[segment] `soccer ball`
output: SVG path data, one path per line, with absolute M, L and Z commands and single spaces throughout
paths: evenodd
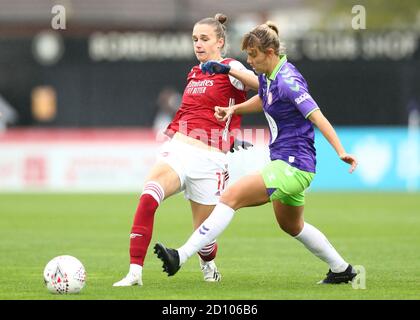
M 47 263 L 43 273 L 45 285 L 50 292 L 56 294 L 79 293 L 85 285 L 86 277 L 86 272 L 82 263 L 75 257 L 67 255 L 62 255 L 54 258 Z

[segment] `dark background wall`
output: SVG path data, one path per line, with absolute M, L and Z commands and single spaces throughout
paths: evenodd
M 19 120 L 17 126 L 38 125 L 31 113 L 31 89 L 39 85 L 49 85 L 55 88 L 57 95 L 57 116 L 51 123 L 42 125 L 66 127 L 106 127 L 129 126 L 150 127 L 157 110 L 156 100 L 159 92 L 164 86 L 173 85 L 182 93 L 186 82 L 186 76 L 191 67 L 198 63 L 193 57 L 184 59 L 133 61 L 124 60 L 96 62 L 89 58 L 88 38 L 64 38 L 65 53 L 55 65 L 43 66 L 35 60 L 32 51 L 33 37 L 18 37 L 16 38 L 0 38 L 0 94 L 19 112 Z M 411 58 L 395 60 L 389 59 L 372 59 L 368 61 L 360 58 L 352 59 L 324 59 L 315 61 L 305 57 L 296 60 L 290 59 L 299 69 L 309 84 L 310 91 L 324 112 L 335 125 L 350 125 L 354 126 L 375 125 L 405 125 L 407 121 L 407 107 L 410 100 L 420 102 L 420 63 L 419 54 L 417 50 Z M 264 115 L 244 117 L 244 125 L 265 125 Z

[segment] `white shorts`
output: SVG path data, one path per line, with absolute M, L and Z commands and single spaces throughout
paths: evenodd
M 158 160 L 162 161 L 171 166 L 178 175 L 181 183 L 181 191 L 184 191 L 185 198 L 204 205 L 216 205 L 221 194 L 227 185 L 228 179 L 228 164 L 226 155 L 221 152 L 217 152 L 201 148 L 176 139 L 172 139 L 163 144 L 158 155 Z

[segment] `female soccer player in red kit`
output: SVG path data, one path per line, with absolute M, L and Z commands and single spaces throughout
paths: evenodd
M 258 78 L 252 71 L 235 73 L 235 70 L 247 70 L 239 61 L 221 57 L 226 45 L 226 30 L 224 23 L 227 18 L 222 14 L 218 14 L 213 18 L 205 18 L 195 24 L 192 34 L 194 52 L 200 64 L 210 60 L 214 60 L 230 65 L 232 70 L 230 74 L 217 74 L 211 75 L 202 73 L 200 65 L 193 67 L 187 77 L 187 83 L 182 99 L 181 105 L 173 120 L 165 132 L 171 139 L 163 145 L 157 161 L 146 180 L 134 218 L 130 236 L 130 268 L 128 274 L 113 286 L 123 286 L 142 285 L 142 270 L 147 250 L 151 240 L 155 213 L 160 203 L 165 199 L 181 191 L 190 202 L 193 216 L 193 224 L 195 229 L 209 216 L 216 204 L 228 178 L 226 154 L 234 143 L 233 131 L 239 129 L 241 118 L 237 115 L 232 116 L 228 124 L 217 121 L 214 117 L 214 105 L 231 105 L 245 102 L 247 88 L 258 89 Z M 214 240 L 199 251 L 200 264 L 206 281 L 220 281 L 221 277 L 214 262 L 217 250 L 217 244 Z

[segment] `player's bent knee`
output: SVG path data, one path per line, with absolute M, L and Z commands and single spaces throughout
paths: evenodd
M 282 230 L 291 236 L 294 237 L 300 233 L 302 229 L 302 228 L 299 224 L 281 223 L 279 221 L 279 225 Z
M 239 202 L 238 201 L 237 197 L 235 197 L 235 192 L 226 192 L 222 194 L 219 201 L 224 204 L 230 207 L 231 208 L 236 210 Z

